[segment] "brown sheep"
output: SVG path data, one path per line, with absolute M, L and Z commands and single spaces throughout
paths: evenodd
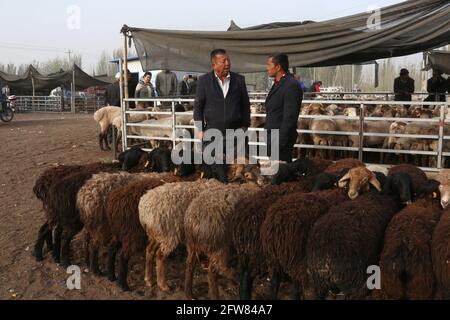
M 311 283 L 307 298 L 316 299 L 324 299 L 329 292 L 335 295 L 341 295 L 345 298 L 362 299 L 367 296 L 367 268 L 371 265 L 378 265 L 386 227 L 394 214 L 400 210 L 399 202 L 394 194 L 386 190 L 387 195 L 372 191 L 362 195 L 355 199 L 331 207 L 328 212 L 320 217 L 310 231 L 306 251 L 308 273 Z
M 326 213 L 328 209 L 332 206 L 348 200 L 345 190 L 341 189 L 336 189 L 332 190 L 327 190 L 311 193 L 293 193 L 282 197 L 269 208 L 264 221 L 261 226 L 260 233 L 263 251 L 273 275 L 273 284 L 271 298 L 276 300 L 278 289 L 280 272 L 286 273 L 299 287 L 301 292 L 308 289 L 306 273 L 306 259 L 305 250 L 309 232 L 314 224 L 320 216 Z
M 232 238 L 238 261 L 238 265 L 240 273 L 240 295 L 241 299 L 251 299 L 251 290 L 253 278 L 257 275 L 267 271 L 264 257 L 262 252 L 260 236 L 260 227 L 264 220 L 269 206 L 282 196 L 290 193 L 306 191 L 305 186 L 297 182 L 290 182 L 279 185 L 267 186 L 251 197 L 244 199 L 238 203 L 230 219 L 230 230 L 232 230 Z
M 384 247 L 380 257 L 381 279 L 381 285 L 382 291 L 386 294 L 389 299 L 432 299 L 434 294 L 435 281 L 431 256 L 431 244 L 433 231 L 441 216 L 441 211 L 439 207 L 439 202 L 434 199 L 420 199 L 402 210 L 392 219 L 387 228 L 384 240 Z
M 109 193 L 106 200 L 105 213 L 111 232 L 112 239 L 108 254 L 107 273 L 109 278 L 112 282 L 115 278 L 115 258 L 117 250 L 120 248 L 120 262 L 118 282 L 120 287 L 127 292 L 129 289 L 127 282 L 128 262 L 130 258 L 144 251 L 147 240 L 146 234 L 139 221 L 139 214 L 138 207 L 140 198 L 148 191 L 166 183 L 179 182 L 183 179 L 179 177 L 167 174 L 159 174 L 158 176 L 148 177 L 144 177 L 138 180 L 132 181 L 123 186 L 116 189 Z
M 201 254 L 207 255 L 209 261 L 208 270 L 208 275 L 209 295 L 210 299 L 218 299 L 219 297 L 217 278 L 218 273 L 224 274 L 234 279 L 234 273 L 230 266 L 232 242 L 232 237 L 230 229 L 230 216 L 233 214 L 235 207 L 240 201 L 257 193 L 260 189 L 256 184 L 252 183 L 239 185 L 232 185 L 220 186 L 213 189 L 207 189 L 202 192 L 193 200 L 186 211 L 184 219 L 186 243 L 188 254 L 186 262 L 185 291 L 186 295 L 189 299 L 193 297 L 192 290 L 193 274 L 195 267 L 197 257 Z
M 437 283 L 437 287 L 436 298 L 441 299 L 450 299 L 450 210 L 446 209 L 443 214 L 433 233 L 432 242 L 432 254 L 433 268 Z
M 34 249 L 34 255 L 37 261 L 42 261 L 43 259 L 42 252 L 45 240 L 48 250 L 53 250 L 52 230 L 56 225 L 53 217 L 49 214 L 48 210 L 49 192 L 51 185 L 65 176 L 79 171 L 82 166 L 74 165 L 69 166 L 65 165 L 61 165 L 48 168 L 37 179 L 33 188 L 33 191 L 37 198 L 42 201 L 44 211 L 46 218 L 46 222 L 40 227 Z
M 337 162 L 331 164 L 326 168 L 324 172 L 336 175 L 338 175 L 345 169 L 349 169 L 361 166 L 365 166 L 364 163 L 356 159 L 350 158 L 345 158 L 347 159 L 343 159 L 336 161 Z

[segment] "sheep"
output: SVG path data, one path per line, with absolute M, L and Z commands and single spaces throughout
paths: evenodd
M 35 244 L 33 253 L 36 260 L 42 262 L 43 258 L 42 252 L 44 243 L 44 240 L 47 245 L 47 248 L 52 251 L 53 247 L 52 230 L 55 226 L 55 222 L 48 210 L 49 192 L 51 185 L 65 176 L 75 172 L 78 172 L 82 167 L 78 165 L 73 165 L 69 166 L 65 165 L 61 165 L 47 168 L 37 179 L 33 188 L 33 191 L 36 197 L 42 202 L 45 215 L 46 215 L 46 222 L 39 228 L 38 237 Z
M 412 165 L 408 164 L 400 164 L 402 165 L 397 165 L 390 168 L 388 172 L 388 176 L 392 175 L 395 173 L 402 172 L 409 175 L 412 181 L 411 189 L 411 193 L 414 199 L 421 191 L 423 187 L 427 184 L 428 179 L 426 175 L 423 170 Z
M 436 293 L 435 298 L 440 299 L 450 299 L 450 210 L 446 209 L 443 213 L 440 220 L 436 226 L 432 238 L 432 253 L 433 269 L 436 280 Z
M 136 146 L 133 146 L 132 148 L 123 152 L 118 155 L 118 160 L 120 164 L 121 162 L 122 168 L 122 170 L 126 171 L 130 170 L 134 167 L 139 166 L 137 167 L 141 168 L 146 165 L 148 160 L 148 156 L 146 152 L 140 148 Z
M 450 203 L 450 169 L 444 169 L 446 170 L 441 170 L 438 174 L 436 178 L 436 180 L 440 182 L 439 189 L 441 202 L 440 202 L 443 209 L 446 209 Z
M 260 274 L 266 271 L 265 262 L 261 248 L 260 232 L 259 231 L 261 225 L 264 220 L 268 207 L 280 197 L 286 194 L 297 192 L 306 191 L 305 187 L 301 184 L 297 182 L 290 182 L 275 186 L 266 186 L 261 190 L 252 196 L 238 202 L 233 213 L 230 218 L 230 230 L 232 230 L 232 239 L 238 261 L 238 268 L 240 272 L 240 299 L 250 299 L 252 283 L 255 275 Z
M 367 267 L 378 263 L 386 227 L 391 219 L 401 208 L 398 198 L 392 183 L 383 186 L 383 192 L 370 191 L 360 196 L 356 199 L 345 202 L 330 208 L 327 213 L 320 217 L 315 224 L 309 234 L 306 251 L 308 272 L 311 290 L 307 298 L 322 299 L 329 293 L 342 295 L 346 298 L 352 298 L 361 299 L 367 296 L 366 282 L 367 278 Z
M 116 164 L 95 163 L 83 166 L 80 170 L 69 175 L 62 177 L 59 181 L 55 181 L 51 186 L 49 190 L 49 201 L 48 205 L 49 221 L 52 221 L 56 226 L 53 255 L 56 261 L 60 261 L 62 266 L 66 267 L 70 265 L 70 260 L 69 253 L 71 240 L 81 230 L 83 226 L 80 220 L 79 212 L 76 206 L 76 197 L 79 190 L 87 180 L 91 178 L 93 174 L 100 172 L 118 172 L 120 167 Z
M 87 260 L 90 267 L 90 271 L 97 275 L 101 274 L 98 263 L 98 252 L 101 247 L 108 245 L 111 240 L 111 232 L 105 214 L 106 197 L 113 189 L 137 178 L 137 175 L 133 175 L 125 172 L 120 173 L 103 173 L 95 174 L 82 186 L 78 192 L 76 202 L 76 206 L 79 211 L 80 221 L 83 225 L 86 237 L 86 244 L 89 254 L 86 254 Z
M 430 197 L 428 198 L 420 199 L 402 210 L 394 216 L 387 227 L 384 239 L 384 247 L 381 253 L 380 261 L 381 277 L 381 287 L 384 294 L 391 299 L 429 299 L 433 298 L 435 282 L 431 256 L 431 244 L 433 231 L 441 216 L 441 211 L 439 208 L 439 201 Z M 437 183 L 435 186 L 434 198 L 437 198 Z
M 116 150 L 118 150 L 118 146 L 120 142 L 122 135 L 122 117 L 123 116 L 119 115 L 112 120 L 112 125 L 113 127 L 116 131 Z M 142 122 L 149 119 L 149 116 L 146 114 L 138 114 L 132 113 L 134 114 L 127 114 L 127 123 L 137 123 Z
M 306 282 L 306 272 L 305 249 L 309 231 L 314 223 L 321 215 L 326 213 L 331 206 L 348 200 L 345 190 L 341 189 L 335 189 L 309 193 L 293 193 L 282 197 L 272 205 L 271 205 L 261 226 L 260 234 L 263 251 L 273 276 L 273 285 L 271 295 L 271 299 L 276 299 L 278 291 L 280 272 L 285 273 L 291 277 L 299 287 L 301 291 L 307 290 L 308 286 Z
M 385 167 L 377 165 L 368 165 L 366 168 L 371 171 L 375 173 L 376 172 L 378 172 L 384 174 L 386 177 L 388 174 L 388 169 Z
M 197 257 L 201 254 L 205 254 L 209 259 L 208 271 L 209 298 L 214 300 L 219 298 L 217 275 L 220 272 L 230 277 L 234 278 L 234 272 L 230 269 L 231 249 L 232 245 L 231 234 L 229 227 L 230 223 L 229 218 L 233 214 L 236 204 L 240 201 L 257 193 L 260 189 L 256 184 L 250 183 L 239 185 L 228 185 L 206 190 L 200 193 L 191 203 L 186 211 L 184 219 L 185 233 L 188 256 L 186 260 L 185 283 L 185 293 L 188 299 L 193 298 L 192 288 L 193 274 Z
M 116 117 L 120 117 L 121 113 L 121 108 L 114 106 L 109 106 L 101 108 L 94 113 L 94 120 L 99 123 L 100 127 L 99 140 L 99 146 L 102 151 L 110 150 L 107 139 L 107 134 L 108 130 L 112 125 L 113 121 Z
M 392 134 L 404 134 L 406 129 L 407 123 L 405 122 L 396 121 L 391 124 L 389 128 L 389 133 Z M 397 146 L 396 145 L 401 138 L 395 137 L 386 137 L 383 143 L 382 149 L 393 149 Z M 390 158 L 391 152 L 386 155 L 382 152 L 380 155 L 380 163 L 382 163 L 389 158 Z M 404 157 L 400 157 L 401 159 Z
M 146 255 L 145 282 L 148 287 L 154 286 L 153 271 L 153 260 L 156 253 L 157 281 L 158 287 L 163 291 L 169 290 L 165 277 L 165 260 L 172 251 L 180 244 L 184 243 L 184 214 L 192 200 L 203 190 L 222 185 L 216 179 L 209 180 L 201 180 L 193 182 L 169 183 L 149 191 L 142 196 L 139 202 L 139 220 L 147 235 L 148 241 Z
M 129 259 L 143 251 L 146 246 L 147 236 L 139 221 L 139 214 L 138 207 L 140 198 L 149 190 L 153 189 L 167 183 L 180 182 L 183 178 L 167 174 L 154 174 L 153 176 L 143 175 L 140 179 L 134 180 L 112 191 L 107 195 L 105 203 L 105 213 L 111 232 L 112 240 L 108 252 L 107 272 L 108 278 L 113 282 L 115 278 L 115 259 L 117 250 L 120 248 L 120 260 L 118 282 L 119 286 L 125 291 L 129 291 L 130 289 L 127 283 L 128 263 Z
M 329 165 L 329 166 L 323 171 L 331 174 L 338 175 L 342 172 L 343 169 L 349 169 L 361 166 L 365 166 L 364 163 L 356 159 L 350 158 L 346 158 L 336 161 L 336 162 Z

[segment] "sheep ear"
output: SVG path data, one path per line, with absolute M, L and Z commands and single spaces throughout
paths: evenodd
M 252 174 L 250 172 L 246 172 L 244 175 L 244 177 L 247 181 L 248 180 L 252 179 Z
M 146 168 L 148 168 L 150 164 L 150 161 L 146 161 L 145 165 L 143 166 Z
M 370 184 L 374 187 L 375 187 L 380 193 L 382 189 L 381 186 L 380 182 L 377 180 L 375 175 L 373 175 L 369 181 Z
M 344 188 L 350 179 L 351 178 L 349 173 L 348 173 L 345 175 L 339 180 L 338 185 L 340 188 Z
M 205 174 L 203 170 L 202 172 L 201 170 L 200 179 L 203 179 Z

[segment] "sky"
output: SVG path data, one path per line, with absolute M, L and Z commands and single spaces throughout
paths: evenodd
M 16 64 L 29 63 L 34 60 L 43 61 L 57 57 L 67 57 L 69 51 L 83 56 L 83 68 L 87 71 L 93 70 L 103 50 L 111 51 L 123 45 L 123 38 L 119 32 L 124 23 L 130 26 L 163 29 L 194 30 L 226 30 L 232 19 L 240 26 L 244 27 L 277 21 L 302 21 L 307 20 L 322 21 L 367 11 L 372 6 L 382 7 L 402 2 L 401 0 L 314 0 L 288 1 L 261 0 L 194 1 L 165 0 L 151 1 L 132 0 L 132 1 L 54 0 L 27 1 L 21 0 L 0 0 L 0 11 L 2 15 L 0 22 L 0 64 L 12 63 Z

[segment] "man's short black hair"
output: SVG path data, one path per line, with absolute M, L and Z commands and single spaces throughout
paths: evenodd
M 409 75 L 409 71 L 406 69 L 404 68 L 400 70 L 400 75 Z
M 223 55 L 227 53 L 225 49 L 217 48 L 219 49 L 215 49 L 211 51 L 210 56 L 212 62 L 216 56 L 219 55 Z
M 272 62 L 276 65 L 280 65 L 281 69 L 285 72 L 288 72 L 289 70 L 289 62 L 288 55 L 283 53 L 279 53 L 269 56 L 272 58 Z
M 148 71 L 149 72 L 145 72 L 143 78 L 144 78 L 149 75 L 151 77 L 152 77 L 152 73 Z

